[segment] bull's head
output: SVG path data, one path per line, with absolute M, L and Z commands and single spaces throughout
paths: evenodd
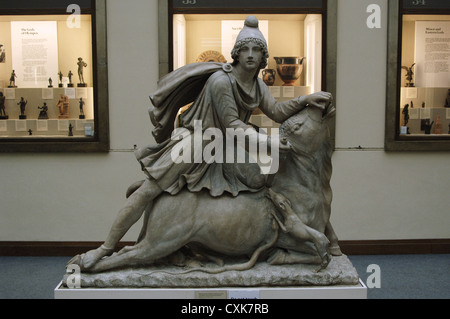
M 307 107 L 298 113 L 292 116 L 281 125 L 280 130 L 280 138 L 290 143 L 292 148 L 295 153 L 307 154 L 311 155 L 318 150 L 321 145 L 329 138 L 328 119 L 332 118 L 335 114 L 335 108 L 331 105 L 324 110 L 316 107 Z

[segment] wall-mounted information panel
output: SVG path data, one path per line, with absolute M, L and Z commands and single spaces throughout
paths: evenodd
M 89 1 L 85 0 L 74 2 L 53 0 L 41 2 L 20 1 L 6 2 L 0 9 L 0 151 L 5 152 L 47 151 L 52 152 L 79 151 L 108 151 L 109 145 L 107 91 L 105 0 Z
M 387 88 L 386 149 L 392 151 L 413 151 L 430 150 L 439 151 L 450 150 L 450 2 L 446 1 L 418 0 L 405 0 L 390 2 L 388 87 Z

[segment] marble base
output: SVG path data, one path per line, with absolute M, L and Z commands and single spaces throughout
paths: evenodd
M 367 299 L 367 288 L 361 280 L 356 285 L 339 285 L 322 287 L 316 286 L 290 287 L 270 287 L 248 288 L 225 287 L 221 288 L 198 288 L 190 289 L 138 288 L 93 288 L 71 289 L 64 287 L 62 282 L 59 283 L 54 292 L 55 299 L 162 299 L 166 300 L 173 299 L 195 299 L 199 300 L 206 299 L 308 299 Z
M 340 285 L 345 286 L 354 286 L 359 284 L 359 276 L 348 257 L 344 255 L 333 257 L 326 269 L 317 272 L 318 265 L 290 265 L 274 266 L 264 262 L 257 263 L 252 269 L 241 271 L 227 271 L 216 274 L 199 271 L 186 272 L 184 268 L 174 266 L 130 268 L 94 274 L 90 273 L 77 273 L 79 286 L 83 290 L 87 288 L 104 288 L 108 289 L 127 288 L 154 288 L 158 289 L 165 288 L 171 289 L 186 288 L 200 288 L 237 287 L 241 288 L 256 287 L 290 287 L 313 286 L 323 287 Z M 73 278 L 73 274 L 66 274 L 62 281 L 62 286 L 68 286 L 64 283 L 69 275 Z M 204 268 L 214 269 L 219 267 L 208 263 Z

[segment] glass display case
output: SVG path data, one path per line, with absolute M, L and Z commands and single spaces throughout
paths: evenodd
M 168 1 L 160 1 L 160 35 L 166 32 L 168 40 L 161 36 L 160 41 L 160 70 L 161 76 L 184 65 L 196 62 L 215 62 L 232 63 L 231 53 L 236 37 L 242 28 L 247 15 L 255 15 L 259 21 L 259 28 L 267 41 L 270 56 L 267 67 L 259 73 L 260 78 L 265 82 L 273 96 L 280 101 L 289 100 L 300 95 L 305 95 L 324 90 L 334 94 L 336 48 L 335 37 L 331 40 L 336 29 L 333 17 L 336 9 L 334 1 L 317 0 L 305 1 L 281 1 L 265 2 L 249 0 L 237 1 L 192 1 L 172 0 Z M 250 122 L 260 128 L 271 128 L 280 126 L 258 111 L 254 111 Z M 334 144 L 334 127 L 331 137 Z
M 433 150 L 437 151 L 450 150 L 450 3 L 439 1 L 424 1 L 404 0 L 391 4 L 389 53 L 390 63 L 388 70 L 388 92 L 386 136 L 386 150 Z
M 5 152 L 40 151 L 56 152 L 61 151 L 108 151 L 109 147 L 107 90 L 105 0 L 80 1 L 74 4 L 54 0 L 43 3 L 22 1 L 16 1 L 0 8 L 0 150 Z

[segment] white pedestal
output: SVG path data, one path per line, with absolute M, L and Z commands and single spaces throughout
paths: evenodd
M 288 287 L 237 288 L 211 288 L 203 289 L 199 288 L 191 289 L 174 289 L 136 288 L 130 289 L 122 288 L 118 289 L 108 288 L 92 288 L 70 289 L 62 286 L 61 281 L 55 289 L 55 299 L 367 299 L 367 288 L 361 280 L 358 285 L 339 285 L 322 287 L 318 286 Z

